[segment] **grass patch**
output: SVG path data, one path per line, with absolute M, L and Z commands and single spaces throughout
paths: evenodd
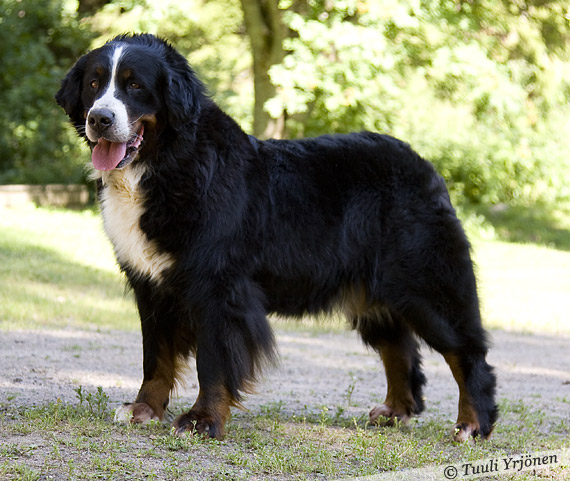
M 570 299 L 570 252 L 556 250 L 542 246 L 513 244 L 495 241 L 478 241 L 474 250 L 478 274 L 483 317 L 487 326 L 493 328 L 544 334 L 570 333 L 569 315 Z
M 88 210 L 83 212 L 31 208 L 14 210 L 3 209 L 0 216 L 0 271 L 0 328 L 90 328 L 135 329 L 139 325 L 131 298 L 125 295 L 124 282 L 115 263 L 110 244 L 103 234 L 98 213 Z
M 566 448 L 570 427 L 568 422 L 551 421 L 543 411 L 532 408 L 522 401 L 501 400 L 501 414 L 508 422 L 499 423 L 491 441 L 460 444 L 452 443 L 444 428 L 449 425 L 448 420 L 435 418 L 414 420 L 410 425 L 393 428 L 374 428 L 357 419 L 333 415 L 324 409 L 319 413 L 312 409 L 293 415 L 284 414 L 278 404 L 261 407 L 258 412 L 238 412 L 229 424 L 227 439 L 222 442 L 189 435 L 180 437 L 174 435 L 168 426 L 158 423 L 145 426 L 118 425 L 109 423 L 113 413 L 108 409 L 94 410 L 83 401 L 74 406 L 57 403 L 28 409 L 1 407 L 0 423 L 5 441 L 0 448 L 0 479 L 39 480 L 49 474 L 56 479 L 151 479 L 246 480 L 253 479 L 276 480 L 313 480 L 372 475 L 396 470 L 453 464 L 523 453 Z M 561 479 L 570 474 L 570 469 L 564 468 L 553 473 Z M 100 390 L 89 395 L 100 398 L 106 394 Z
M 478 211 L 493 228 L 496 237 L 501 240 L 511 242 L 537 244 L 561 250 L 570 251 L 570 205 L 562 205 L 555 209 L 540 205 L 529 207 L 499 205 L 489 208 L 483 208 Z

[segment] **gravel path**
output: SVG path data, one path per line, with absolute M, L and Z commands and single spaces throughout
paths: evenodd
M 89 393 L 101 385 L 110 398 L 113 407 L 134 399 L 142 378 L 142 356 L 140 333 L 134 332 L 43 331 L 0 331 L 0 404 L 31 406 L 58 400 L 71 403 L 77 403 L 75 389 L 80 386 Z M 282 402 L 284 412 L 298 412 L 306 408 L 319 410 L 325 405 L 334 413 L 338 406 L 345 407 L 345 414 L 360 416 L 384 399 L 386 385 L 382 367 L 375 353 L 366 349 L 353 332 L 334 334 L 318 334 L 278 330 L 278 343 L 282 364 L 267 372 L 265 377 L 258 385 L 257 393 L 247 397 L 245 406 L 255 412 L 268 403 Z M 487 360 L 496 367 L 498 377 L 498 399 L 536 401 L 538 407 L 547 410 L 551 416 L 568 417 L 570 410 L 570 337 L 527 335 L 496 331 L 491 333 L 493 347 Z M 457 408 L 457 387 L 442 357 L 424 347 L 424 368 L 428 381 L 425 392 L 426 402 L 425 416 L 442 415 L 454 422 Z M 190 369 L 186 386 L 179 389 L 177 403 L 191 404 L 197 393 L 195 370 Z

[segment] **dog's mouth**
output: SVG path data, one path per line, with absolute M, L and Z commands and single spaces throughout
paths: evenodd
M 92 161 L 94 166 L 97 170 L 106 171 L 123 168 L 132 162 L 136 157 L 143 140 L 144 128 L 144 124 L 141 124 L 140 128 L 134 136 L 127 142 L 123 143 L 110 141 L 102 137 L 98 139 L 97 143 L 92 150 Z

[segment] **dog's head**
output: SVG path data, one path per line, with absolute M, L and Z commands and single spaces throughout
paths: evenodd
M 92 161 L 96 169 L 105 171 L 123 168 L 141 156 L 144 151 L 147 137 L 155 138 L 168 127 L 174 132 L 182 131 L 197 120 L 202 102 L 203 87 L 184 58 L 167 43 L 150 34 L 128 36 L 120 36 L 80 58 L 65 78 L 56 96 L 57 103 L 65 110 L 79 134 L 86 139 L 92 150 Z

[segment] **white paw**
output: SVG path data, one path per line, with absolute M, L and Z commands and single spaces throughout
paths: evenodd
M 160 419 L 154 412 L 151 407 L 144 403 L 125 403 L 115 411 L 114 422 L 123 423 L 146 424 L 152 421 L 159 421 Z
M 126 403 L 121 406 L 115 410 L 115 413 L 113 422 L 118 423 L 128 423 L 132 421 L 133 415 L 133 404 Z

